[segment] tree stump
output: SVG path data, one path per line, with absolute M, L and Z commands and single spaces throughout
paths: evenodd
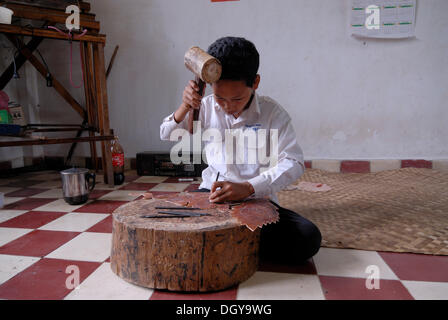
M 153 215 L 158 213 L 155 207 L 175 207 L 171 201 L 154 200 L 138 200 L 127 204 L 117 209 L 113 214 L 113 237 L 111 257 L 111 267 L 114 273 L 127 281 L 140 286 L 157 289 L 166 289 L 171 291 L 202 292 L 222 290 L 236 285 L 250 278 L 257 271 L 260 233 L 260 228 L 252 232 L 232 217 L 229 210 L 210 208 L 200 211 L 210 214 L 210 216 L 179 218 L 141 218 L 142 215 Z

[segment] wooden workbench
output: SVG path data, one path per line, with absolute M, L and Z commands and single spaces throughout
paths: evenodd
M 85 102 L 84 106 L 74 99 L 71 95 L 53 75 L 53 87 L 56 91 L 79 115 L 83 126 L 73 138 L 62 138 L 35 140 L 31 139 L 4 141 L 0 142 L 0 147 L 16 147 L 30 145 L 39 145 L 73 143 L 70 153 L 70 157 L 76 143 L 89 142 L 91 155 L 96 170 L 98 170 L 96 141 L 101 141 L 102 165 L 104 172 L 105 183 L 113 184 L 113 175 L 110 142 L 114 137 L 109 122 L 106 71 L 104 56 L 104 49 L 106 42 L 106 36 L 100 33 L 100 23 L 95 20 L 95 14 L 90 13 L 90 4 L 83 1 L 65 0 L 22 0 L 20 1 L 0 1 L 0 4 L 14 11 L 13 19 L 17 18 L 31 20 L 42 25 L 39 27 L 35 27 L 16 25 L 14 21 L 12 25 L 0 24 L 0 32 L 18 49 L 19 55 L 16 59 L 16 68 L 18 69 L 28 60 L 42 76 L 45 81 L 48 70 L 33 53 L 44 39 L 54 39 L 68 42 L 68 38 L 54 30 L 48 29 L 48 26 L 58 26 L 60 30 L 65 30 L 65 22 L 69 14 L 65 14 L 65 7 L 71 4 L 77 5 L 81 8 L 80 19 L 80 28 L 88 31 L 84 36 L 78 39 L 74 37 L 72 41 L 81 42 L 81 55 L 84 74 L 84 82 Z M 0 77 L 0 91 L 4 88 L 13 77 L 14 67 L 13 62 L 3 73 Z M 59 128 L 52 131 L 70 131 L 65 128 Z M 88 131 L 88 137 L 81 137 L 83 131 Z M 24 37 L 32 37 L 27 43 L 23 42 Z

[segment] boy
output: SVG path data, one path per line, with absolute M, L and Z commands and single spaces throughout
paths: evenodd
M 225 131 L 230 129 L 251 130 L 257 131 L 264 128 L 267 132 L 266 145 L 270 145 L 269 133 L 274 129 L 278 134 L 278 152 L 276 165 L 270 168 L 261 164 L 258 159 L 255 163 L 247 163 L 248 156 L 252 153 L 257 152 L 257 148 L 243 142 L 235 146 L 239 151 L 244 150 L 245 163 L 239 163 L 235 161 L 223 160 L 222 155 L 228 156 L 230 147 L 221 141 L 208 142 L 218 148 L 222 148 L 222 153 L 207 152 L 208 168 L 202 172 L 203 181 L 199 191 L 210 192 L 210 202 L 240 201 L 250 197 L 269 197 L 272 201 L 277 202 L 276 192 L 296 181 L 303 174 L 305 169 L 302 151 L 296 140 L 296 134 L 292 126 L 290 117 L 280 105 L 268 97 L 262 97 L 255 94 L 260 82 L 259 67 L 259 53 L 251 42 L 243 38 L 225 37 L 218 40 L 209 47 L 208 53 L 222 63 L 222 75 L 219 81 L 212 84 L 213 94 L 203 98 L 195 82 L 191 80 L 183 92 L 183 101 L 176 112 L 164 119 L 160 129 L 161 140 L 169 140 L 172 130 L 180 128 L 187 129 L 190 108 L 200 108 L 199 122 L 204 129 L 212 128 L 221 132 L 221 137 L 225 137 Z M 320 247 L 321 239 L 320 231 L 314 224 L 292 211 L 279 207 L 280 220 L 275 224 L 271 224 L 261 229 L 260 254 L 261 259 L 295 263 L 304 261 L 316 254 Z M 218 175 L 221 181 L 215 181 Z

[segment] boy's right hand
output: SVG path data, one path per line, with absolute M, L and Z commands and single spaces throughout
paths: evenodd
M 185 88 L 183 94 L 183 98 L 182 100 L 184 105 L 190 109 L 191 108 L 199 109 L 199 108 L 201 104 L 202 96 L 204 92 L 198 94 L 199 88 L 195 81 L 191 80 L 190 80 L 188 84 Z M 205 87 L 204 90 L 205 92 Z

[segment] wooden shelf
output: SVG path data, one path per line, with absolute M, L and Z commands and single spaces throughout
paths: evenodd
M 89 31 L 79 39 L 72 39 L 80 42 L 82 66 L 84 71 L 84 79 L 85 105 L 81 104 L 73 98 L 69 91 L 53 76 L 53 88 L 79 115 L 83 124 L 89 128 L 82 128 L 37 129 L 41 132 L 77 131 L 76 137 L 70 138 L 50 138 L 38 140 L 27 139 L 19 140 L 0 141 L 0 147 L 10 147 L 61 144 L 72 144 L 68 157 L 71 157 L 77 143 L 88 142 L 90 146 L 91 156 L 95 164 L 97 163 L 97 152 L 96 141 L 101 142 L 102 166 L 105 172 L 104 181 L 112 186 L 114 182 L 111 151 L 111 141 L 115 139 L 109 121 L 106 73 L 104 57 L 104 48 L 106 41 L 106 36 L 99 33 L 100 23 L 95 20 L 95 14 L 89 13 L 91 4 L 81 1 L 76 1 L 81 8 L 80 21 L 81 28 Z M 52 39 L 68 41 L 68 36 L 45 27 L 63 23 L 68 15 L 62 7 L 58 7 L 61 1 L 52 0 L 0 1 L 0 5 L 4 4 L 16 12 L 15 17 L 22 19 L 29 19 L 36 22 L 43 22 L 40 28 L 4 24 L 0 24 L 0 30 L 19 52 L 16 66 L 12 63 L 3 73 L 0 77 L 0 90 L 13 78 L 13 70 L 18 69 L 27 61 L 33 65 L 45 81 L 48 70 L 33 53 L 44 39 Z M 27 43 L 19 36 L 28 36 L 32 39 Z M 89 137 L 81 137 L 83 131 L 88 131 Z M 79 33 L 74 31 L 74 36 Z
M 41 145 L 64 144 L 68 144 L 84 142 L 101 141 L 109 141 L 114 140 L 114 136 L 110 135 L 108 136 L 82 137 L 78 138 L 58 138 L 38 140 L 27 140 L 5 141 L 0 141 L 0 147 L 17 147 L 37 145 Z
M 13 25 L 4 24 L 0 24 L 0 33 L 12 34 L 17 35 L 37 37 L 42 37 L 50 39 L 67 40 L 69 39 L 67 37 L 53 30 L 38 28 L 24 27 Z M 101 34 L 92 34 L 88 33 L 79 39 L 73 39 L 73 41 L 92 42 L 105 44 L 106 40 L 106 36 Z M 75 35 L 80 33 L 72 33 Z

